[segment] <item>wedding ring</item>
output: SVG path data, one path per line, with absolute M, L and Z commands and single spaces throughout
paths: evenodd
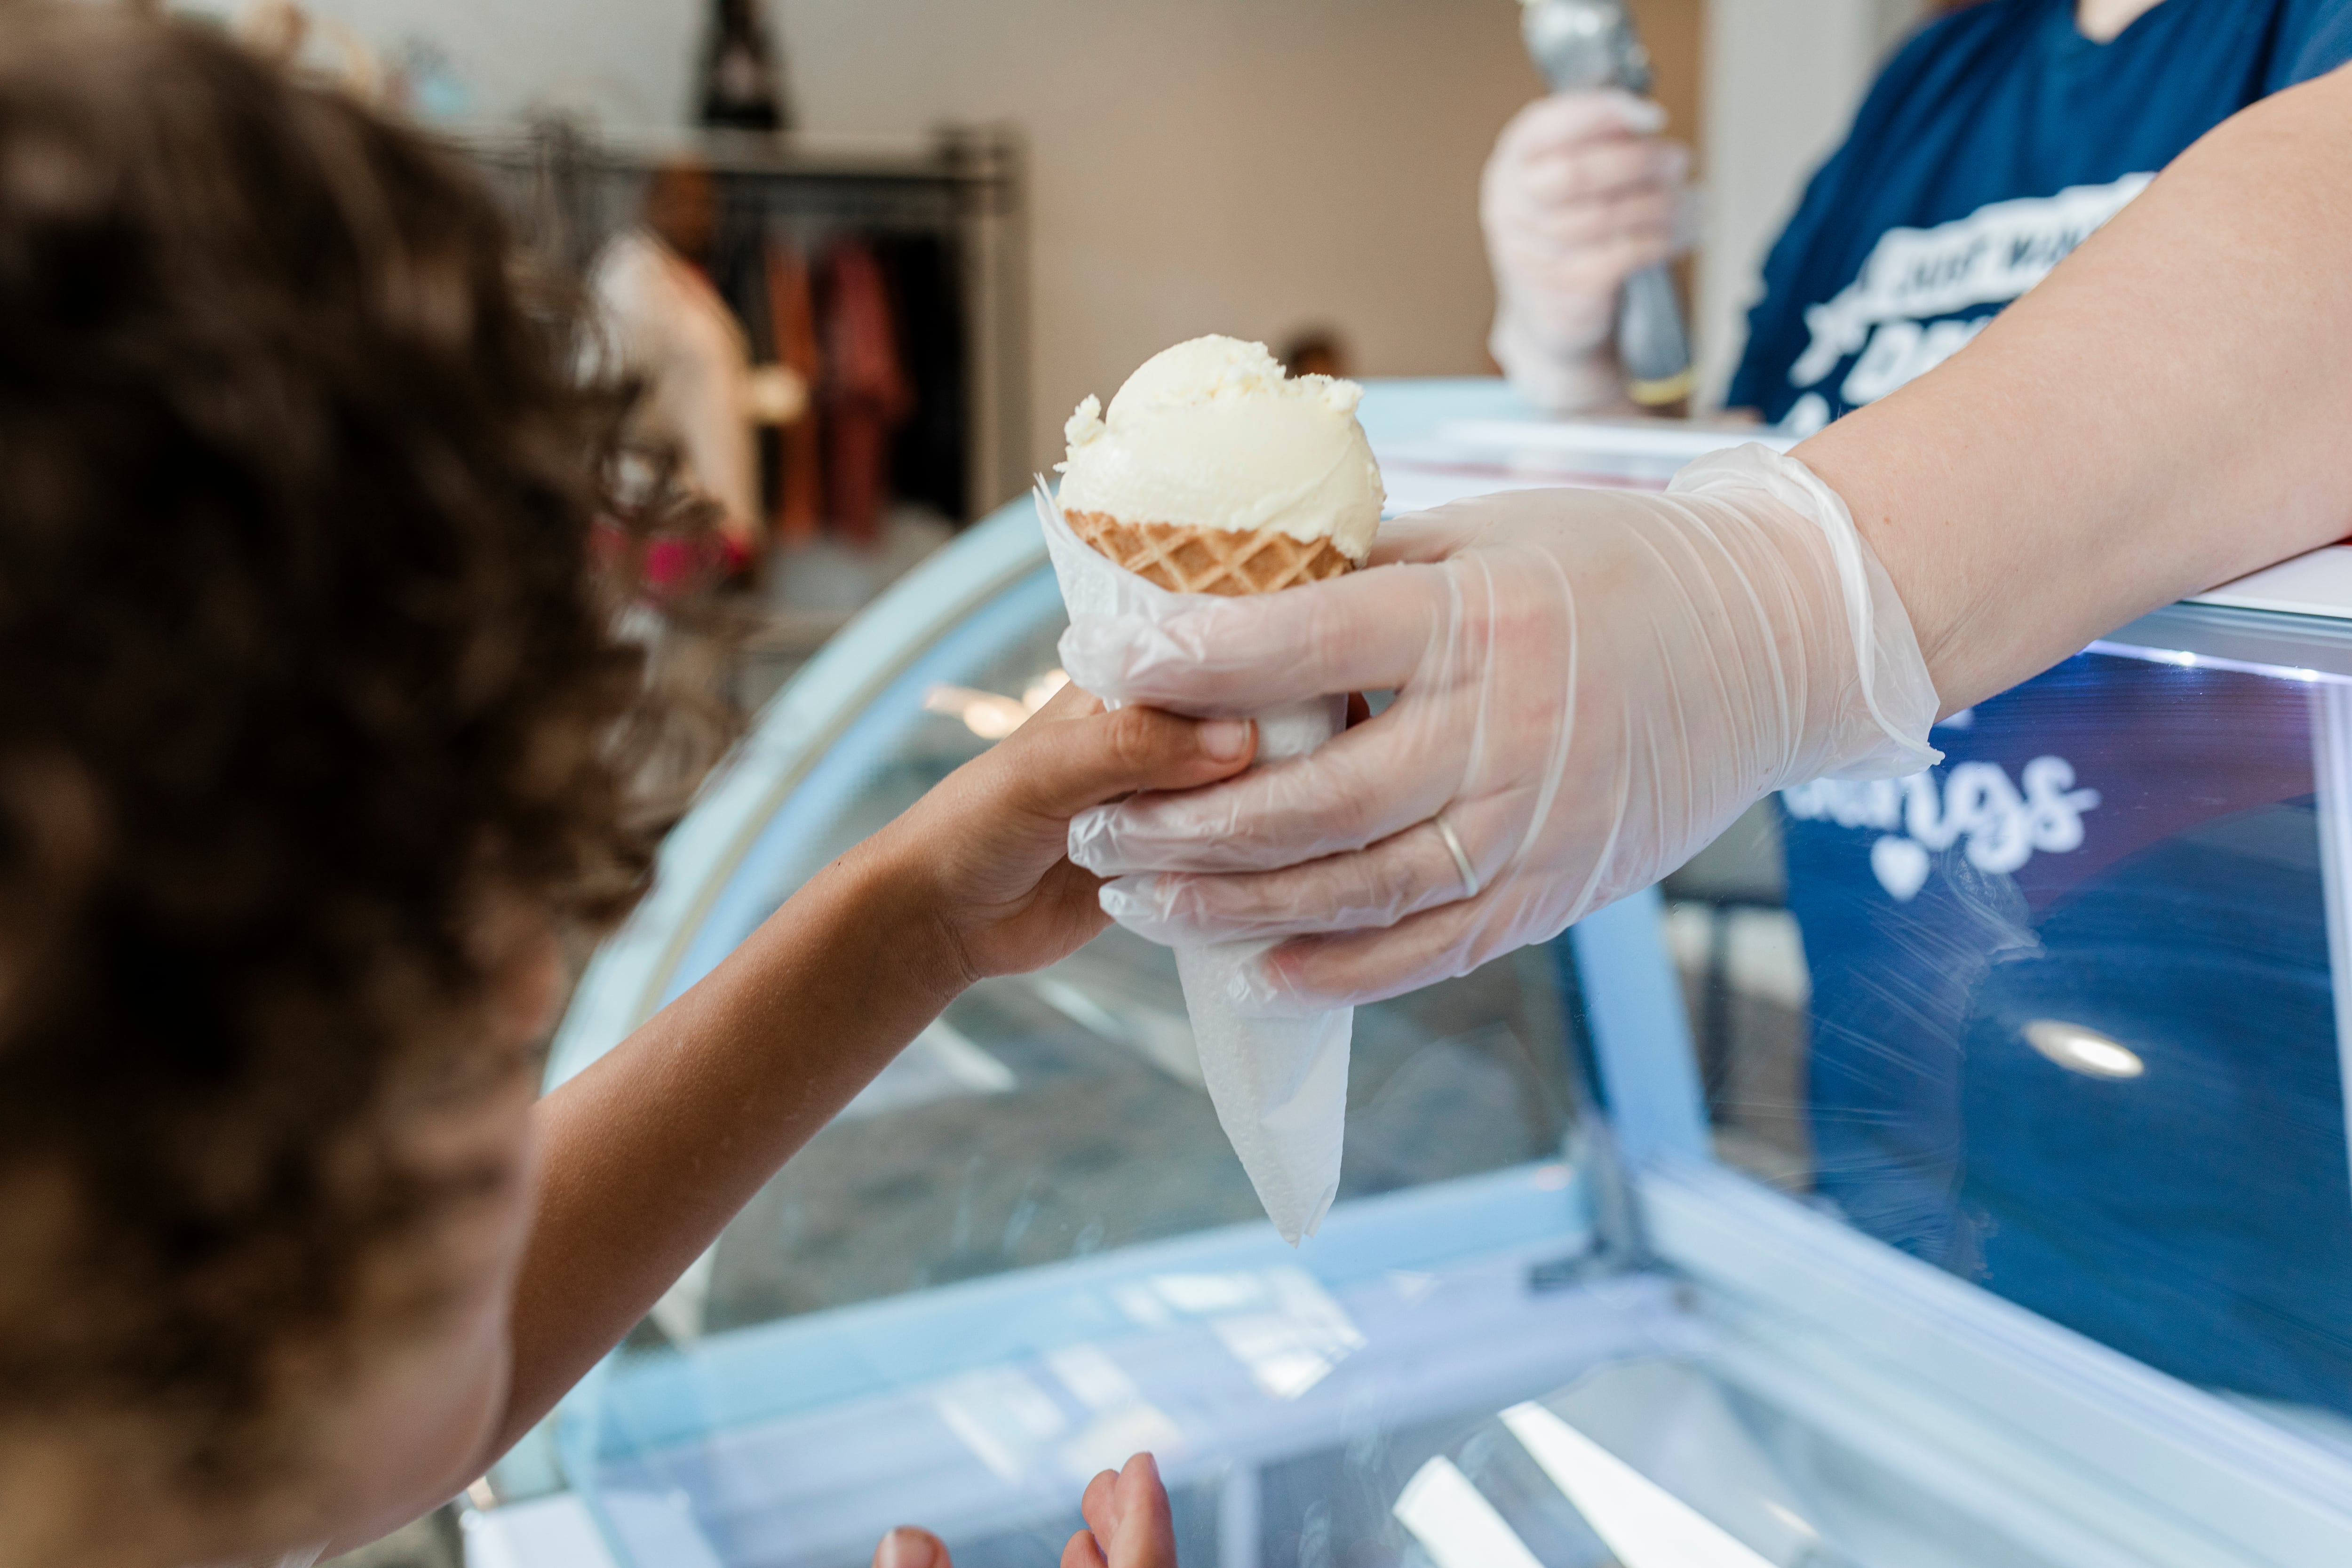
M 1431 819 L 1432 826 L 1435 828 L 1453 858 L 1465 888 L 1464 899 L 1475 899 L 1480 891 L 1480 881 L 1474 865 L 1444 812 L 1441 811 Z

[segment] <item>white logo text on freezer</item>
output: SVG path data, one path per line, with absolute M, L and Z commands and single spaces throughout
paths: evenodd
M 2083 816 L 2101 804 L 2098 790 L 2076 787 L 2076 770 L 2065 758 L 2042 755 L 2024 764 L 2019 784 L 1995 763 L 1972 762 L 1957 764 L 1941 777 L 1933 770 L 1901 779 L 1862 783 L 1822 779 L 1782 791 L 1783 804 L 1793 818 L 1880 831 L 1870 855 L 1874 876 L 1892 897 L 1906 902 L 1922 889 L 1932 869 L 1932 856 L 1961 844 L 1968 864 L 1988 874 L 2008 874 L 2021 868 L 2036 853 L 2063 854 L 2079 848 L 2084 840 Z

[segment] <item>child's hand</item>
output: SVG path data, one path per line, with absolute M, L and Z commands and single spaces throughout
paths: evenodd
M 1080 1509 L 1091 1529 L 1076 1533 L 1065 1546 L 1060 1568 L 1177 1568 L 1171 1505 L 1152 1456 L 1146 1453 L 1133 1456 L 1121 1472 L 1103 1471 L 1096 1477 L 1084 1492 Z
M 1039 969 L 1075 950 L 1108 923 L 1096 899 L 1101 879 L 1070 863 L 1066 857 L 1068 820 L 1080 811 L 1139 790 L 1181 791 L 1225 778 L 1245 768 L 1255 749 L 1255 728 L 1244 721 L 1196 721 L 1142 707 L 1106 712 L 1097 699 L 1067 686 L 1013 735 L 952 774 L 871 842 L 918 895 L 919 913 L 941 934 L 958 985 L 986 976 Z
M 1103 1471 L 1087 1487 L 1080 1508 L 1090 1527 L 1075 1534 L 1066 1545 L 1060 1568 L 1177 1568 L 1170 1502 L 1150 1454 L 1137 1454 L 1121 1472 Z M 872 1568 L 952 1568 L 948 1549 L 930 1531 L 902 1526 L 887 1535 L 877 1548 Z
M 952 1568 L 950 1555 L 945 1545 L 931 1531 L 910 1526 L 900 1526 L 889 1531 L 878 1545 L 871 1568 Z

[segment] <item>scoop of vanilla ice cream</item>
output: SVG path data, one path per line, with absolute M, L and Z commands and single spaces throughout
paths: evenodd
M 1131 523 L 1155 522 L 1237 531 L 1274 528 L 1303 541 L 1328 538 L 1342 553 L 1360 564 L 1370 552 L 1385 498 L 1378 467 L 1355 412 L 1363 390 L 1353 383 L 1317 374 L 1290 379 L 1263 344 L 1212 335 L 1178 344 L 1150 358 L 1128 379 L 1105 414 L 1096 397 L 1087 397 L 1068 422 L 1060 503 L 1066 510 L 1095 511 Z

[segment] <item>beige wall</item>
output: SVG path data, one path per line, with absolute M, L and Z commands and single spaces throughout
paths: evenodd
M 820 132 L 918 132 L 943 119 L 1018 121 L 1030 130 L 1033 157 L 1033 437 L 1043 460 L 1078 395 L 1111 390 L 1132 364 L 1166 343 L 1211 329 L 1273 339 L 1312 321 L 1341 327 L 1368 375 L 1481 371 L 1491 295 L 1475 224 L 1475 175 L 1496 130 L 1538 87 L 1519 49 L 1513 0 L 767 0 L 791 56 L 791 79 L 806 125 Z M 1696 142 L 1706 187 L 1707 247 L 1695 269 L 1696 322 L 1715 386 L 1727 374 L 1762 251 L 1812 164 L 1833 144 L 1883 50 L 1924 8 L 1923 0 L 1631 0 L 1654 49 L 1675 135 Z M 492 119 L 554 103 L 619 126 L 682 122 L 707 0 L 310 0 L 380 47 L 429 37 L 447 51 Z M 238 0 L 174 0 L 225 10 Z
M 298 0 L 309 11 L 343 27 L 388 58 L 396 58 L 411 42 L 428 42 L 447 58 L 466 84 L 480 119 L 510 121 L 533 109 L 551 108 L 622 128 L 683 124 L 693 55 L 701 34 L 708 0 Z M 226 16 L 241 13 L 258 0 L 164 0 L 170 9 Z
M 1033 162 L 1034 438 L 1043 458 L 1080 395 L 1111 392 L 1129 369 L 1165 344 L 1212 330 L 1273 340 L 1309 321 L 1339 326 L 1367 375 L 1481 372 L 1491 292 L 1475 220 L 1475 176 L 1496 130 L 1538 85 L 1517 43 L 1516 6 L 1507 0 L 784 0 L 778 6 L 803 121 L 813 131 L 908 131 L 944 119 L 1015 119 L 1029 128 Z
M 1514 0 L 767 0 L 790 54 L 790 79 L 806 127 L 816 132 L 916 132 L 944 120 L 1013 120 L 1028 127 L 1033 157 L 1033 436 L 1043 458 L 1080 395 L 1109 392 L 1138 362 L 1171 342 L 1212 330 L 1272 339 L 1309 321 L 1339 326 L 1365 374 L 1474 373 L 1485 369 L 1484 336 L 1492 300 L 1475 222 L 1475 176 L 1496 131 L 1538 86 L 1519 47 Z M 708 0 L 309 0 L 379 47 L 427 37 L 448 51 L 490 118 L 554 102 L 616 124 L 679 123 Z

